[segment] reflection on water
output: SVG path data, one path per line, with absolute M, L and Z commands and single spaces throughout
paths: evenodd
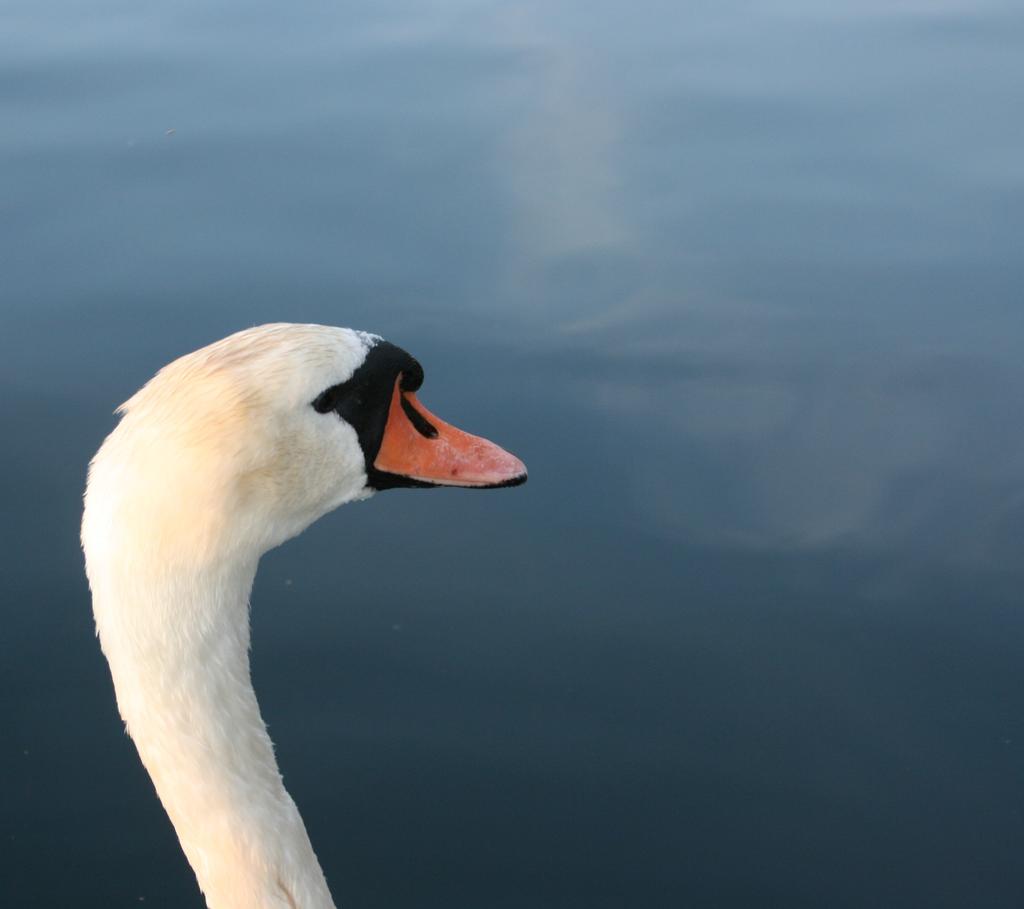
M 113 422 L 110 411 L 164 361 L 247 324 L 279 319 L 353 325 L 384 333 L 425 363 L 424 401 L 458 423 L 508 445 L 531 466 L 530 484 L 503 494 L 393 492 L 342 510 L 265 560 L 254 595 L 255 677 L 283 768 L 340 904 L 349 906 L 1016 905 L 1021 899 L 1022 569 L 1024 463 L 1022 277 L 1024 16 L 1003 3 L 756 4 L 401 2 L 364 8 L 236 3 L 48 5 L 13 0 L 0 13 L 0 206 L 4 213 L 2 380 L 5 621 L 0 666 L 8 802 L 0 894 L 14 906 L 201 905 L 189 871 L 119 722 L 94 638 L 76 536 L 85 463 Z M 398 574 L 382 540 L 407 540 Z

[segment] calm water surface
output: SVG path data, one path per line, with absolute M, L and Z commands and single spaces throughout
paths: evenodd
M 511 447 L 531 466 L 530 484 L 501 494 L 394 492 L 342 509 L 264 560 L 254 594 L 254 673 L 282 767 L 342 907 L 380 907 L 1007 907 L 1024 905 L 1024 299 L 1024 10 L 985 0 L 561 3 L 442 0 L 415 3 L 6 1 L 0 9 L 0 379 L 2 546 L 0 904 L 6 907 L 200 907 L 195 882 L 119 720 L 94 636 L 77 537 L 85 463 L 114 423 L 112 409 L 167 360 L 246 325 L 275 320 L 327 322 L 375 330 L 412 351 L 427 368 L 423 399 L 440 414 Z

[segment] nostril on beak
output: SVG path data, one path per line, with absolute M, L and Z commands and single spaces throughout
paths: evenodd
M 404 412 L 412 424 L 421 435 L 429 439 L 435 439 L 439 435 L 438 431 L 413 405 L 404 394 L 401 397 L 401 405 Z

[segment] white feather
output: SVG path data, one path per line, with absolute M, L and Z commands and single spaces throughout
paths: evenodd
M 340 419 L 320 416 L 310 404 L 326 387 L 345 381 L 362 362 L 374 338 L 351 330 L 312 325 L 274 324 L 246 330 L 170 363 L 119 409 L 123 417 L 91 462 L 81 533 L 98 634 L 111 669 L 120 713 L 164 804 L 211 909 L 323 909 L 334 905 L 297 808 L 284 788 L 250 680 L 248 600 L 259 557 L 341 503 L 366 496 L 364 458 L 354 430 Z

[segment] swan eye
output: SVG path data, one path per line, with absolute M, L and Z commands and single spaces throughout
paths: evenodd
M 334 409 L 333 400 L 333 396 L 334 388 L 330 388 L 320 394 L 312 403 L 313 408 L 320 414 L 328 413 Z
M 424 374 L 421 365 L 404 350 L 386 341 L 380 341 L 369 349 L 364 360 L 347 381 L 328 387 L 310 403 L 316 412 L 324 415 L 334 413 L 354 429 L 364 456 L 368 475 L 375 475 L 373 463 L 380 448 L 397 380 L 401 392 L 413 393 L 422 385 Z M 436 438 L 438 429 L 402 394 L 400 403 L 406 416 L 419 433 L 427 438 Z
M 340 417 L 356 426 L 372 411 L 388 403 L 386 399 L 387 385 L 375 376 L 367 374 L 360 375 L 358 371 L 349 381 L 331 387 L 325 390 L 312 401 L 313 408 L 320 414 L 336 413 Z M 390 381 L 394 381 L 393 375 Z

